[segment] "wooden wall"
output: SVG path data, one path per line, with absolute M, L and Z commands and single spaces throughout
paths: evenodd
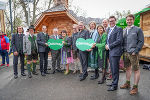
M 140 53 L 140 54 L 143 58 L 140 59 L 150 62 L 150 11 L 148 11 L 146 12 L 141 14 L 140 19 L 140 26 L 142 29 L 144 33 L 144 47 L 143 47 L 141 52 Z
M 42 25 L 46 25 L 48 30 L 47 31 L 49 35 L 52 35 L 53 34 L 53 30 L 54 28 L 58 28 L 59 32 L 59 34 L 60 34 L 62 30 L 66 30 L 67 31 L 69 36 L 72 34 L 72 25 L 76 23 L 73 21 L 66 15 L 67 16 L 63 16 L 59 17 L 61 16 L 57 17 L 48 17 L 43 19 L 42 24 L 41 22 L 39 26 L 38 24 L 38 28 L 37 26 L 36 31 L 41 31 L 42 29 Z

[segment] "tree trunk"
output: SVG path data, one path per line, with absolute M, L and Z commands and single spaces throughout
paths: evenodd
M 23 0 L 20 0 L 20 3 L 23 9 L 25 16 L 25 20 L 27 21 L 25 21 L 27 24 L 28 26 L 28 12 L 26 8 L 27 8 L 27 7 Z
M 52 0 L 49 0 L 48 10 L 49 8 L 50 10 L 50 6 L 52 2 Z

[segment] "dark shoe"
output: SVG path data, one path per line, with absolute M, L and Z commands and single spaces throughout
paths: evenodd
M 81 77 L 82 77 L 82 73 L 78 76 Z
M 18 77 L 18 75 L 14 75 L 14 79 L 17 79 Z
M 85 80 L 88 75 L 89 74 L 84 74 L 86 75 L 82 75 L 80 78 L 80 82 L 81 81 Z
M 42 76 L 46 76 L 46 74 L 42 72 L 41 74 Z
M 107 91 L 113 91 L 117 90 L 117 87 L 112 86 L 110 87 L 109 87 Z
M 112 85 L 113 84 L 108 84 L 106 85 L 111 87 Z
M 105 77 L 103 80 L 102 78 L 99 82 L 98 80 L 98 84 L 104 84 L 106 79 Z
M 59 68 L 55 70 L 58 72 L 64 72 Z
M 26 74 L 25 73 L 21 73 L 22 76 L 26 76 Z
M 51 70 L 50 74 L 55 74 L 55 70 Z
M 32 73 L 33 75 L 37 75 L 39 74 L 35 71 L 33 71 Z
M 98 79 L 99 75 L 99 74 L 95 75 L 92 75 L 90 79 L 93 80 Z
M 47 71 L 43 73 L 47 74 L 51 74 Z
M 80 77 L 80 81 L 82 81 L 86 79 L 85 75 L 84 77 Z
M 30 74 L 29 73 L 28 78 L 32 78 L 32 75 Z

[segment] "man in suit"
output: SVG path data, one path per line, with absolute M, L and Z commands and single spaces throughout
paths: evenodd
M 123 89 L 127 89 L 130 88 L 130 80 L 132 72 L 132 68 L 134 72 L 134 84 L 132 90 L 130 91 L 130 95 L 134 95 L 138 93 L 138 85 L 140 78 L 140 74 L 139 57 L 139 53 L 141 50 L 144 44 L 144 37 L 143 32 L 140 27 L 134 26 L 134 19 L 135 19 L 134 15 L 131 14 L 127 16 L 126 19 L 127 26 L 124 30 L 123 44 L 124 52 L 123 56 L 124 60 L 124 65 L 126 68 L 126 80 L 125 84 L 124 84 L 119 88 Z
M 109 23 L 108 19 L 104 19 L 102 22 L 102 26 L 104 27 L 105 31 L 107 30 Z
M 59 50 L 52 50 L 51 48 L 52 62 L 52 69 L 51 74 L 55 74 L 56 70 L 59 72 L 61 72 L 60 64 L 61 60 L 61 51 Z M 54 28 L 53 31 L 53 35 L 50 36 L 50 39 L 56 39 L 54 40 L 61 39 L 61 37 L 58 33 L 58 29 L 56 28 Z M 56 61 L 57 63 L 57 70 L 56 67 Z
M 74 73 L 73 71 L 74 74 L 77 73 L 77 69 L 78 71 L 79 69 L 81 74 L 82 72 L 81 66 L 80 68 L 78 64 L 79 62 L 79 52 L 76 46 L 76 41 L 78 37 L 78 30 L 79 32 L 78 25 L 77 24 L 73 24 L 73 32 L 71 37 L 72 45 L 72 50 L 74 62 L 75 67 L 74 65 Z
M 107 78 L 109 80 L 113 79 L 112 78 L 111 69 L 109 65 L 109 50 L 106 50 L 106 54 L 107 64 L 107 73 L 109 74 Z M 106 33 L 108 33 L 107 30 L 108 32 L 109 24 L 109 20 L 108 19 L 104 19 L 102 22 L 102 26 L 104 27 Z
M 23 28 L 21 27 L 17 27 L 17 33 L 12 35 L 12 43 L 11 41 L 12 45 L 13 53 L 14 54 L 13 61 L 14 76 L 15 79 L 18 78 L 18 73 L 17 69 L 18 61 L 18 57 L 20 57 L 21 69 L 21 74 L 22 76 L 26 76 L 26 74 L 24 72 L 24 60 L 23 45 L 23 36 L 24 36 L 23 32 Z
M 38 50 L 40 58 L 40 69 L 42 77 L 43 76 L 47 76 L 45 75 L 50 73 L 47 71 L 48 62 L 48 58 L 49 48 L 47 42 L 49 39 L 49 37 L 47 33 L 46 34 L 47 28 L 46 26 L 42 26 L 42 32 L 41 32 L 37 34 L 37 38 Z
M 109 51 L 109 58 L 111 70 L 113 79 L 112 83 L 108 86 L 110 86 L 108 90 L 108 91 L 112 91 L 117 90 L 118 86 L 119 76 L 119 64 L 120 58 L 122 54 L 122 50 L 123 30 L 120 28 L 116 26 L 116 18 L 114 16 L 110 16 L 109 19 L 110 29 L 109 27 L 108 32 L 107 43 L 105 47 L 107 51 L 108 49 Z
M 87 69 L 88 67 L 88 51 L 83 51 L 79 50 L 79 56 L 82 67 L 82 75 L 80 77 L 80 81 L 81 81 L 85 80 L 88 75 Z M 90 38 L 90 36 L 89 31 L 84 29 L 84 25 L 82 21 L 81 20 L 78 24 L 79 30 L 78 34 L 78 38 L 82 38 L 86 39 Z

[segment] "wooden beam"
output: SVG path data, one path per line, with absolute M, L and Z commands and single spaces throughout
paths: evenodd
M 35 23 L 35 25 L 34 23 L 35 28 L 39 26 L 38 25 L 43 21 L 43 18 L 47 17 L 45 16 L 50 16 L 48 17 L 52 16 L 53 16 L 53 17 L 57 15 L 58 16 L 65 13 L 65 11 L 58 11 L 56 12 L 46 12 L 42 13 L 42 14 Z
M 148 62 L 150 62 L 150 57 L 141 56 L 140 54 L 139 58 L 140 56 L 140 60 Z

